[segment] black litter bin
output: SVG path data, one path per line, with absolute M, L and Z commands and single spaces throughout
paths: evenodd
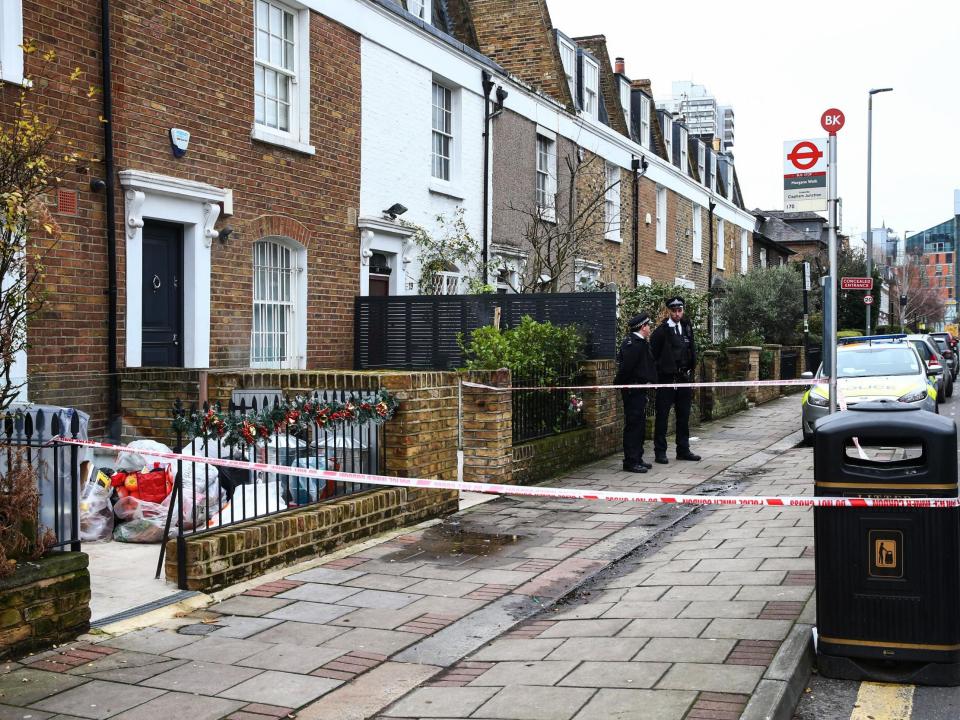
M 817 630 L 818 634 L 817 662 L 820 674 L 835 678 L 942 685 L 960 685 L 960 513 L 957 509 L 847 508 L 815 508 Z M 815 438 L 815 492 L 816 496 L 957 498 L 957 442 L 955 421 L 935 414 L 888 402 L 872 402 L 818 421 Z M 857 438 L 862 451 L 852 443 Z

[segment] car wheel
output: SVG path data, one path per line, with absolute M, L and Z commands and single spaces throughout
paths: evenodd
M 948 384 L 946 392 L 946 397 L 952 397 L 954 389 L 954 384 L 952 380 Z
M 944 402 L 946 395 L 946 391 L 942 380 L 938 385 L 937 392 L 937 396 L 936 401 L 938 405 Z

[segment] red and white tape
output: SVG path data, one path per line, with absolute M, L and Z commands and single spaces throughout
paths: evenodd
M 558 498 L 597 501 L 736 506 L 898 508 L 942 508 L 947 509 L 960 507 L 960 499 L 955 497 L 943 498 L 919 498 L 901 497 L 881 498 L 796 496 L 790 497 L 745 496 L 669 495 L 663 494 L 495 484 L 420 478 L 410 478 L 341 472 L 220 458 L 214 458 L 139 448 L 131 448 L 100 442 L 67 438 L 60 436 L 50 441 L 74 445 L 176 460 L 304 477 L 374 485 L 474 492 L 503 495 Z
M 610 389 L 643 389 L 676 388 L 731 387 L 799 386 L 811 386 L 829 383 L 829 379 L 785 379 L 783 380 L 762 380 L 752 381 L 748 380 L 680 383 L 621 384 L 566 386 L 533 386 L 517 387 L 513 386 L 499 387 L 468 381 L 461 381 L 464 387 L 498 391 L 508 391 L 535 390 L 539 391 L 554 390 L 571 390 L 576 391 Z

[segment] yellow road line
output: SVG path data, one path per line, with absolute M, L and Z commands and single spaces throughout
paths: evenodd
M 863 682 L 860 686 L 855 706 L 849 720 L 911 720 L 912 712 L 912 703 L 915 686 L 909 685 L 899 685 L 867 682 Z

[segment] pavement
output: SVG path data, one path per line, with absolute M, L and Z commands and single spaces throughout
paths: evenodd
M 69 645 L 0 667 L 0 719 L 133 718 L 173 715 L 198 720 L 228 717 L 238 720 L 267 720 L 295 713 L 300 719 L 401 718 L 459 718 L 524 720 L 789 718 L 809 674 L 813 586 L 812 511 L 796 508 L 691 507 L 500 497 L 465 509 L 448 518 L 353 547 L 209 597 L 203 595 L 143 617 L 108 626 Z M 696 463 L 674 461 L 643 475 L 621 472 L 619 456 L 586 466 L 548 484 L 600 490 L 774 494 L 810 494 L 813 462 L 809 449 L 798 448 L 799 396 L 790 396 L 699 428 L 693 448 L 706 459 Z

